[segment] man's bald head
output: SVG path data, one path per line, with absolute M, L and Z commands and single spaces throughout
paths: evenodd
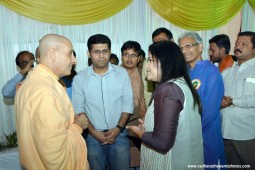
M 55 34 L 46 34 L 39 42 L 40 62 L 40 64 L 42 64 L 47 67 L 54 73 L 59 77 L 63 76 L 68 75 L 71 73 L 71 69 L 73 64 L 76 64 L 76 60 L 73 55 L 73 47 L 70 41 L 70 40 L 63 36 Z
M 40 57 L 44 57 L 47 56 L 47 52 L 51 49 L 57 49 L 61 47 L 65 42 L 67 42 L 71 43 L 70 40 L 69 40 L 65 37 L 60 35 L 54 34 L 48 34 L 43 37 L 42 38 L 39 42 L 39 53 L 40 51 L 39 55 Z

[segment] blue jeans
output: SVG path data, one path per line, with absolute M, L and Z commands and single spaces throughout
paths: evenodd
M 128 136 L 127 138 L 128 133 L 126 129 L 125 129 L 122 134 L 121 132 L 118 137 L 115 140 L 115 144 L 103 145 L 92 136 L 90 134 L 86 134 L 85 137 L 86 142 L 88 151 L 88 159 L 90 167 L 91 170 L 104 170 L 108 169 L 115 170 L 129 170 L 130 160 L 130 146 Z

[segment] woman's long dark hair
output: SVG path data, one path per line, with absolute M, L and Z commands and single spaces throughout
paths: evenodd
M 201 114 L 201 107 L 200 98 L 198 94 L 191 81 L 190 77 L 188 73 L 187 64 L 183 55 L 178 45 L 173 42 L 169 41 L 162 41 L 160 42 L 156 42 L 149 46 L 149 52 L 151 53 L 152 57 L 156 58 L 156 62 L 160 61 L 161 65 L 162 76 L 160 81 L 159 84 L 161 84 L 171 79 L 173 79 L 173 80 L 178 78 L 183 77 L 191 91 L 194 101 L 193 107 L 194 106 L 195 107 L 196 103 L 199 107 L 199 111 Z

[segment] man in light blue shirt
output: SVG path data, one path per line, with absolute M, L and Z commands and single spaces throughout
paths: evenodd
M 17 66 L 20 70 L 21 71 L 14 76 L 14 77 L 7 81 L 7 83 L 3 86 L 2 91 L 3 96 L 7 98 L 12 98 L 15 96 L 16 92 L 16 88 L 17 84 L 24 80 L 27 74 L 34 66 L 34 64 L 33 66 L 35 60 L 34 56 L 31 52 L 27 51 L 20 51 L 16 57 L 16 64 Z
M 87 116 L 89 121 L 88 129 L 88 133 L 84 133 L 88 150 L 88 159 L 91 170 L 104 169 L 108 166 L 112 170 L 129 169 L 130 157 L 130 147 L 125 126 L 130 116 L 133 112 L 134 107 L 133 94 L 130 80 L 128 74 L 124 68 L 110 64 L 109 60 L 111 52 L 111 40 L 106 36 L 101 34 L 97 34 L 90 37 L 87 42 L 88 50 L 88 55 L 92 61 L 92 65 L 80 72 L 74 77 L 73 84 L 72 100 L 76 115 L 84 112 Z

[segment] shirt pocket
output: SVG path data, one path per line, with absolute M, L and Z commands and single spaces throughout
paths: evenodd
M 245 79 L 244 80 L 244 87 L 243 85 L 244 89 L 243 88 L 244 91 L 244 95 L 255 95 L 255 77 L 249 77 Z

